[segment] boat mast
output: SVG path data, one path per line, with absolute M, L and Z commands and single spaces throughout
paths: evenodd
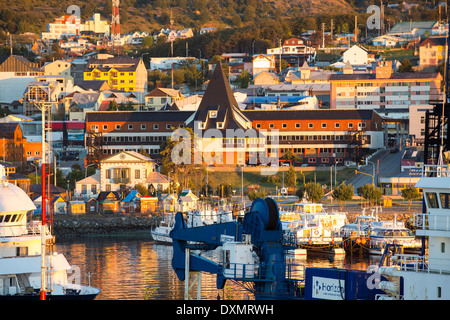
M 45 132 L 46 116 L 45 117 L 46 110 L 52 106 L 52 102 L 36 102 L 37 107 L 41 110 L 42 136 L 42 162 L 41 166 L 42 176 L 41 182 L 42 190 L 41 221 L 41 277 L 40 300 L 46 300 L 47 287 L 46 283 L 47 275 L 47 266 L 46 233 L 47 217 L 46 213 L 47 205 L 46 178 L 47 180 L 46 169 L 46 136 Z
M 42 128 L 42 166 L 41 164 L 42 176 L 41 182 L 42 188 L 42 194 L 41 217 L 42 222 L 41 235 L 41 287 L 40 294 L 41 300 L 46 300 L 46 252 L 46 237 L 45 233 L 46 223 L 46 177 L 46 163 L 45 132 L 45 115 L 46 107 L 43 103 L 41 106 L 42 120 L 41 118 Z

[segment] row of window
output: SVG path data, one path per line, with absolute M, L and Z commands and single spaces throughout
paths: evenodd
M 404 86 L 408 87 L 415 86 L 429 86 L 431 82 L 430 81 L 420 82 L 416 81 L 414 82 L 388 82 L 383 85 L 374 83 L 373 82 L 351 83 L 350 82 L 344 83 L 336 83 L 337 88 L 338 87 L 356 87 L 354 88 L 361 87 L 371 87 L 373 86 L 383 88 L 383 87 L 398 86 Z
M 280 136 L 268 136 L 268 141 L 276 141 L 278 137 L 278 141 L 329 141 L 350 140 L 354 137 L 351 135 L 282 135 Z M 364 140 L 369 139 L 370 141 L 370 135 L 363 135 L 360 139 Z
M 307 150 L 313 150 L 314 155 L 315 154 L 318 152 L 319 154 L 324 153 L 332 153 L 334 150 L 334 153 L 343 153 L 345 152 L 345 148 L 316 148 L 318 149 L 312 148 L 313 149 L 307 148 L 280 148 L 280 154 L 284 154 L 288 152 L 288 151 L 292 151 L 295 154 L 305 154 Z
M 0 223 L 9 223 L 18 222 L 23 216 L 23 214 L 10 214 L 6 215 L 1 215 L 0 218 Z
M 356 124 L 358 128 L 366 128 L 366 123 L 364 122 L 360 122 Z M 339 121 L 334 123 L 334 128 L 341 128 Z M 319 128 L 327 128 L 328 124 L 326 123 L 321 123 Z M 308 123 L 307 127 L 310 129 L 314 128 L 314 123 Z M 269 123 L 269 127 L 270 129 L 274 129 L 275 128 L 275 124 L 273 123 Z M 348 128 L 354 128 L 354 123 L 350 122 L 348 124 Z M 295 123 L 295 128 L 297 129 L 301 128 L 301 124 L 299 123 Z M 261 123 L 256 123 L 255 125 L 257 129 L 261 129 Z M 282 123 L 282 128 L 285 129 L 287 128 L 287 123 Z
M 427 192 L 426 195 L 427 203 L 429 208 L 439 208 L 439 205 L 438 198 L 440 201 L 441 208 L 446 209 L 450 209 L 450 193 L 439 193 L 439 198 L 436 192 Z
M 95 77 L 99 77 L 100 75 L 100 73 L 95 72 L 93 73 Z M 91 77 L 92 75 L 93 74 L 89 72 L 87 73 L 86 74 L 87 77 Z M 117 73 L 112 73 L 111 76 L 113 77 L 117 77 Z M 118 74 L 121 76 L 125 76 L 125 74 L 126 73 L 122 72 Z M 129 76 L 133 76 L 134 74 L 133 72 L 129 72 L 128 74 Z M 110 74 L 105 72 L 104 71 L 103 76 L 107 76 Z
M 107 136 L 103 137 L 103 142 L 161 142 L 165 141 L 169 138 L 166 136 Z
M 92 124 L 91 126 L 90 124 L 90 130 L 93 131 L 98 131 L 99 127 L 99 125 Z M 140 126 L 136 124 L 136 127 L 140 127 L 140 130 L 147 130 L 147 124 L 140 124 Z M 134 124 L 127 124 L 128 131 L 129 130 L 134 130 L 135 126 Z M 122 126 L 121 124 L 115 124 L 114 127 L 115 130 L 121 130 Z M 152 130 L 159 130 L 160 126 L 159 124 L 153 124 L 152 128 L 154 129 Z M 165 127 L 166 130 L 171 130 L 173 126 L 172 124 L 166 124 Z M 109 125 L 105 124 L 101 126 L 103 130 L 106 131 L 109 129 Z M 178 127 L 182 128 L 185 126 L 182 124 Z

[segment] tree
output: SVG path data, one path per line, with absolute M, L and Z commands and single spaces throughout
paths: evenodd
M 153 37 L 151 36 L 147 36 L 149 37 L 144 37 L 142 41 L 142 47 L 144 48 L 148 48 L 152 46 L 154 41 L 153 42 Z
M 381 199 L 382 193 L 381 189 L 372 185 L 373 184 L 365 184 L 367 185 L 362 186 L 357 189 L 357 194 L 362 197 L 367 201 L 368 201 L 370 206 L 376 203 Z
M 259 191 L 254 190 L 246 192 L 246 194 L 249 200 L 252 201 L 256 199 L 257 198 L 263 198 L 263 200 L 266 196 L 266 195 L 265 191 Z
M 295 170 L 293 166 L 291 164 L 286 174 L 286 177 L 285 182 L 287 187 L 291 187 L 295 188 L 297 184 L 297 175 Z
M 421 196 L 417 188 L 413 187 L 407 187 L 401 191 L 401 194 L 404 199 L 408 201 L 409 205 L 409 209 L 410 209 L 412 202 L 412 201 L 417 199 Z
M 319 183 L 309 182 L 305 184 L 307 185 L 302 186 L 297 190 L 296 195 L 300 198 L 306 197 L 308 201 L 314 202 L 318 202 L 323 196 L 323 192 L 322 187 Z
M 196 153 L 197 148 L 195 144 L 198 140 L 194 136 L 193 130 L 189 128 L 184 128 L 175 130 L 170 139 L 165 141 L 161 146 L 161 155 L 162 159 L 161 163 L 162 167 L 161 173 L 166 174 L 173 171 L 176 181 L 182 180 L 180 184 L 183 188 L 187 188 L 189 180 L 189 176 L 193 171 L 196 163 L 201 163 L 202 159 L 197 158 L 202 156 L 197 154 Z M 179 140 L 175 139 L 176 136 Z
M 404 73 L 405 72 L 413 72 L 412 64 L 411 61 L 407 58 L 403 60 L 400 67 L 398 68 L 398 72 Z
M 243 88 L 247 88 L 249 84 L 250 80 L 250 76 L 248 72 L 245 70 L 243 70 L 240 75 L 240 79 L 239 77 L 240 83 L 240 87 Z
M 135 189 L 138 191 L 141 196 L 145 196 L 149 194 L 148 188 L 142 183 L 135 185 Z
M 343 208 L 346 202 L 352 200 L 354 193 L 354 187 L 351 185 L 347 185 L 343 182 L 342 184 L 335 188 L 332 193 L 332 198 L 338 201 L 340 209 L 341 210 L 343 210 Z

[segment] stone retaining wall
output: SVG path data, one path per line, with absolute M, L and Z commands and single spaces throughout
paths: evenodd
M 56 216 L 52 224 L 53 234 L 56 236 L 89 234 L 107 234 L 141 230 L 150 229 L 158 224 L 160 220 L 160 217 L 144 216 L 104 216 L 96 217 L 82 216 L 78 217 L 70 216 Z

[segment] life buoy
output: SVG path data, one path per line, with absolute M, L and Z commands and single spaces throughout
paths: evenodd
M 289 223 L 289 228 L 293 228 L 294 224 L 293 226 L 293 223 Z
M 319 230 L 317 229 L 314 230 L 314 235 L 317 236 L 319 235 Z

